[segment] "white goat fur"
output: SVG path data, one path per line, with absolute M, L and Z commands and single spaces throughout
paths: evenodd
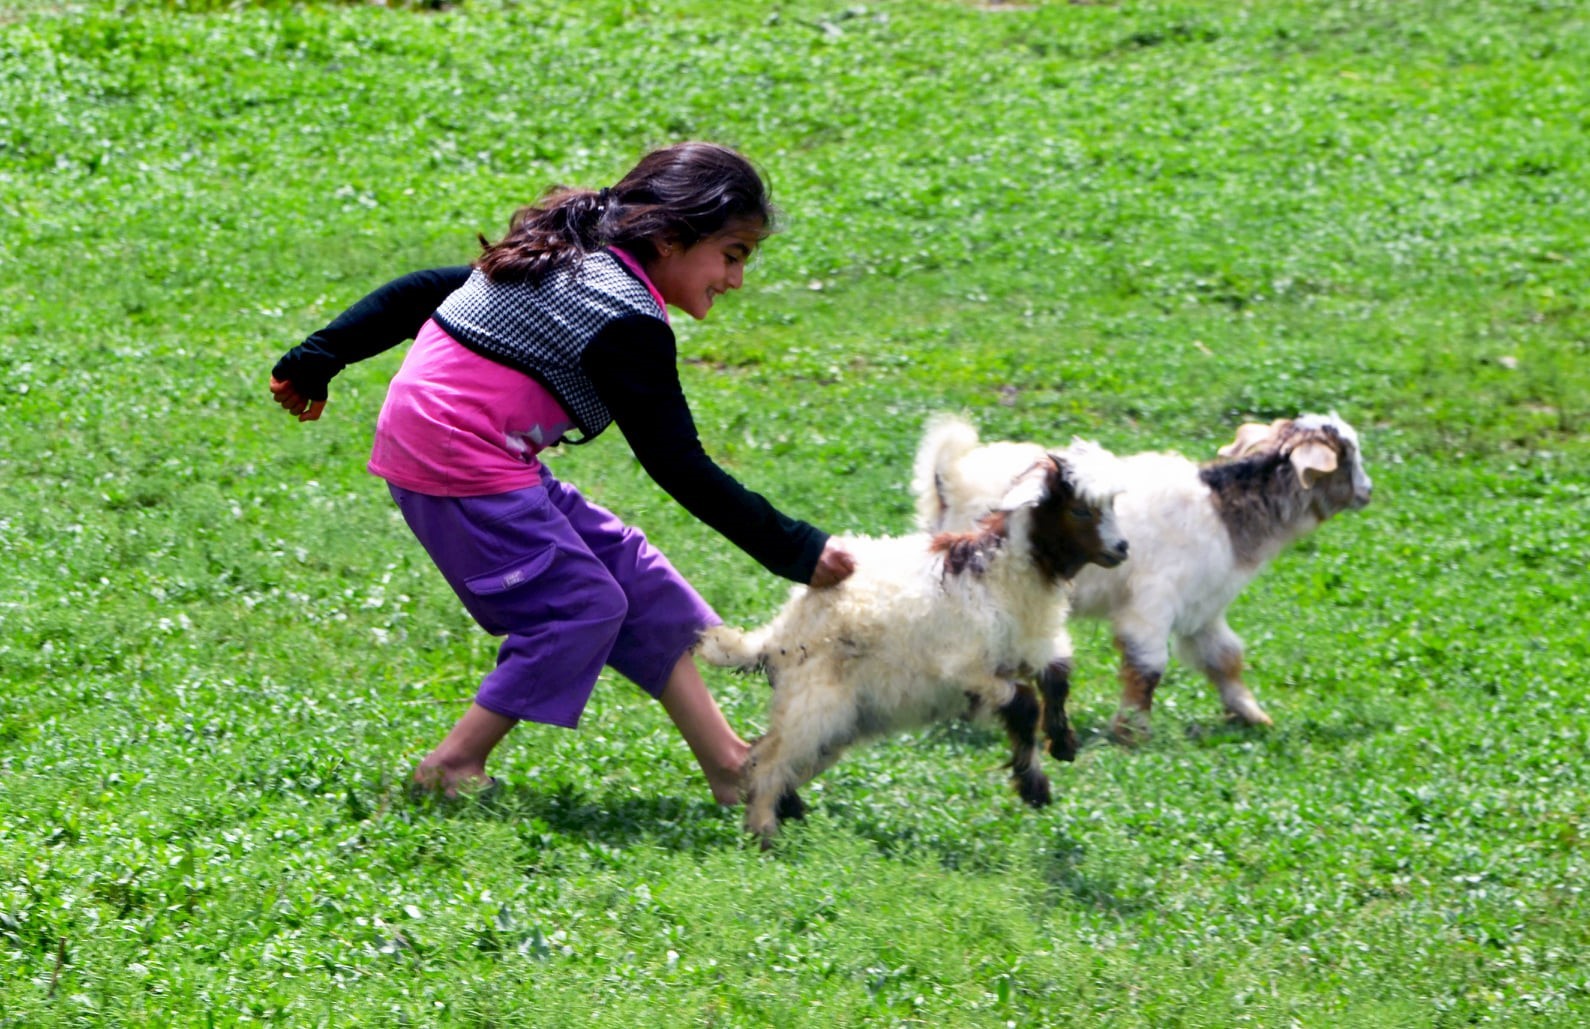
M 1228 716 L 1241 723 L 1269 725 L 1272 721 L 1240 678 L 1243 645 L 1226 621 L 1226 610 L 1249 582 L 1290 542 L 1307 534 L 1336 512 L 1366 505 L 1372 488 L 1361 462 L 1357 434 L 1335 414 L 1244 425 L 1233 442 L 1218 452 L 1228 466 L 1240 461 L 1288 461 L 1297 475 L 1228 482 L 1219 496 L 1196 463 L 1173 453 L 1145 453 L 1119 458 L 1126 478 L 1115 507 L 1121 532 L 1131 542 L 1132 559 L 1120 568 L 1085 567 L 1073 581 L 1072 616 L 1110 619 L 1122 658 L 1123 701 L 1111 724 L 1116 737 L 1128 740 L 1145 731 L 1153 692 L 1168 663 L 1168 640 L 1176 638 L 1179 655 L 1216 685 Z M 1015 442 L 981 443 L 976 429 L 963 419 L 941 415 L 929 423 L 915 463 L 912 485 L 920 529 L 947 532 L 976 523 L 1041 446 Z M 1075 742 L 1054 739 L 1068 732 L 1062 712 L 1045 711 L 1051 751 L 1064 759 L 1075 755 Z
M 956 716 L 1001 712 L 1025 689 L 1030 707 L 1028 737 L 1036 731 L 1037 706 L 1030 689 L 1012 681 L 1020 670 L 1034 671 L 1069 653 L 1064 579 L 1044 576 L 1034 561 L 1035 531 L 1059 498 L 1051 496 L 1061 476 L 1072 494 L 1065 498 L 1068 513 L 1081 502 L 1094 510 L 1090 548 L 1079 560 L 1121 560 L 1126 552 L 1111 515 L 1116 460 L 1097 446 L 1080 441 L 1050 456 L 1038 449 L 1026 469 L 1015 470 L 989 506 L 1007 515 L 957 539 L 972 548 L 973 560 L 953 568 L 945 547 L 954 540 L 924 533 L 894 538 L 848 537 L 841 541 L 857 560 L 854 574 L 836 587 L 819 590 L 798 587 L 771 623 L 746 633 L 722 625 L 704 633 L 697 653 L 712 665 L 765 669 L 774 690 L 766 734 L 754 743 L 744 782 L 747 827 L 767 840 L 786 813 L 799 814 L 795 789 L 827 768 L 855 741 Z M 1027 769 L 1010 715 L 1005 716 L 1018 752 L 1012 761 L 1022 796 L 1036 807 L 1048 802 L 1048 782 L 1037 769 L 1034 738 Z

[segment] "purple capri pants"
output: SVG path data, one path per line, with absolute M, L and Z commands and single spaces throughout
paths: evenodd
M 675 665 L 705 629 L 721 619 L 643 535 L 542 469 L 542 485 L 502 494 L 473 497 L 437 497 L 388 485 L 406 521 L 473 618 L 489 633 L 504 637 L 496 668 L 483 679 L 474 701 L 504 717 L 576 728 L 603 665 L 609 665 L 655 697 L 660 696 Z

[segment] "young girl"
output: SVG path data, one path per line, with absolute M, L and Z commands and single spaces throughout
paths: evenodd
M 273 369 L 270 386 L 275 401 L 304 422 L 321 417 L 329 380 L 348 364 L 415 337 L 379 414 L 369 469 L 386 480 L 404 518 L 477 623 L 504 641 L 470 708 L 415 771 L 416 783 L 452 795 L 492 783 L 485 770 L 489 753 L 519 720 L 575 728 L 602 666 L 609 665 L 659 699 L 690 747 L 719 803 L 733 804 L 748 746 L 729 726 L 705 686 L 689 648 L 719 618 L 642 534 L 553 477 L 536 455 L 559 441 L 587 443 L 615 421 L 645 471 L 686 509 L 778 575 L 821 589 L 849 576 L 853 558 L 812 525 L 787 517 L 718 468 L 703 450 L 677 374 L 675 342 L 664 305 L 704 319 L 716 297 L 742 285 L 744 263 L 774 226 L 765 187 L 754 168 L 735 151 L 707 143 L 684 143 L 651 152 L 615 186 L 594 191 L 558 188 L 514 215 L 505 238 L 484 248 L 474 266 L 418 272 L 378 288 L 285 355 Z

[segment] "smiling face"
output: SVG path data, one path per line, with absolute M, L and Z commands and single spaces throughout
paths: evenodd
M 647 274 L 666 302 L 699 320 L 705 317 L 717 296 L 742 285 L 745 264 L 764 235 L 760 227 L 741 224 L 701 239 L 688 248 L 666 243 L 657 245 L 657 255 L 644 264 Z

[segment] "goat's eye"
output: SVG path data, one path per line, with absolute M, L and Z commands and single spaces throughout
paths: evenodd
M 1080 520 L 1086 521 L 1090 520 L 1094 517 L 1095 513 L 1092 508 L 1085 506 L 1076 506 L 1072 508 L 1072 515 Z

